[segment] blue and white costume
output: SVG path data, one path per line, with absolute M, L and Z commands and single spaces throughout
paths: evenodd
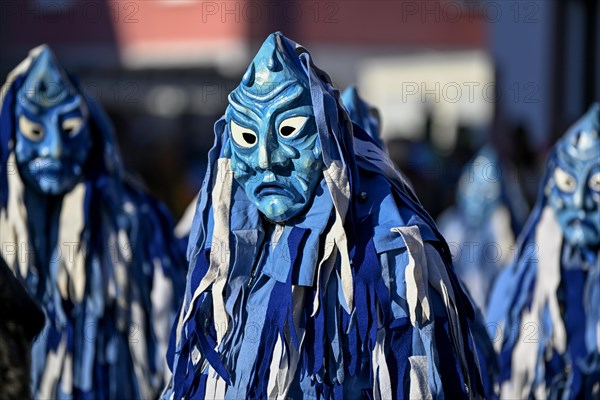
M 452 271 L 449 249 L 428 214 L 420 206 L 385 153 L 360 126 L 352 124 L 329 77 L 314 65 L 308 51 L 276 32 L 268 37 L 244 75 L 242 82 L 230 95 L 227 113 L 215 125 L 215 144 L 209 155 L 209 167 L 201 191 L 188 246 L 189 270 L 183 308 L 172 334 L 168 359 L 174 376 L 162 395 L 167 399 L 227 398 L 407 398 L 475 398 L 485 396 L 471 327 L 476 315 Z
M 488 318 L 491 335 L 499 353 L 501 395 L 507 398 L 591 399 L 600 396 L 600 107 L 596 103 L 580 120 L 575 123 L 557 143 L 550 155 L 536 206 L 519 238 L 519 251 L 514 263 L 502 271 L 495 284 L 488 308 Z
M 152 398 L 157 396 L 168 372 L 164 361 L 168 340 L 168 332 L 179 305 L 178 293 L 184 291 L 184 256 L 172 234 L 173 224 L 165 208 L 143 192 L 125 182 L 111 126 L 102 110 L 80 90 L 59 64 L 49 48 L 42 46 L 37 48 L 11 73 L 2 89 L 0 103 L 0 227 L 2 234 L 1 254 L 17 278 L 24 283 L 46 313 L 46 326 L 33 345 L 32 364 L 32 393 L 35 398 L 82 399 Z

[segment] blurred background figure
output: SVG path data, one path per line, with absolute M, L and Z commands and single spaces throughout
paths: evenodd
M 167 375 L 165 357 L 169 330 L 179 306 L 186 269 L 182 248 L 173 236 L 173 224 L 168 210 L 142 190 L 125 179 L 111 125 L 98 105 L 83 93 L 75 80 L 68 75 L 47 45 L 32 50 L 27 58 L 11 72 L 2 88 L 0 100 L 0 229 L 3 237 L 0 253 L 17 279 L 24 285 L 46 315 L 45 331 L 32 346 L 32 390 L 34 398 L 151 398 L 157 395 Z
M 502 159 L 512 162 L 517 173 L 509 178 L 521 185 L 530 205 L 534 202 L 546 152 L 572 120 L 583 114 L 587 105 L 600 97 L 599 28 L 600 11 L 596 1 L 519 1 L 511 2 L 439 0 L 429 1 L 254 1 L 246 0 L 231 2 L 171 0 L 141 1 L 94 0 L 78 1 L 25 0 L 0 2 L 0 72 L 3 76 L 21 60 L 25 51 L 44 42 L 50 43 L 60 57 L 81 76 L 81 85 L 86 94 L 102 104 L 115 124 L 126 167 L 139 172 L 140 179 L 180 217 L 200 188 L 214 121 L 224 112 L 227 96 L 267 33 L 279 30 L 309 47 L 324 69 L 334 74 L 338 89 L 356 83 L 362 97 L 379 109 L 382 118 L 381 137 L 396 164 L 407 174 L 425 208 L 434 217 L 454 203 L 456 186 L 464 165 L 485 142 L 493 142 Z
M 506 189 L 508 184 L 502 179 L 508 175 L 499 160 L 496 153 L 489 145 L 480 150 L 477 154 L 465 167 L 458 184 L 456 200 L 456 204 L 440 215 L 437 224 L 448 243 L 453 254 L 453 261 L 457 274 L 467 287 L 478 307 L 485 313 L 487 298 L 494 279 L 501 268 L 511 260 L 516 233 L 524 222 L 522 218 L 516 219 L 514 210 L 526 207 L 524 198 Z
M 586 114 L 573 125 L 557 143 L 550 155 L 535 207 L 519 237 L 518 253 L 514 263 L 503 270 L 497 280 L 490 298 L 488 313 L 488 325 L 495 327 L 495 343 L 500 358 L 501 398 L 530 398 L 591 399 L 600 397 L 600 104 L 595 103 Z
M 374 107 L 365 102 L 359 95 L 356 86 L 351 85 L 342 92 L 341 99 L 350 117 L 352 122 L 363 128 L 380 148 L 384 149 L 385 146 L 381 139 L 381 124 L 379 111 Z
M 31 344 L 34 339 L 40 332 L 44 326 L 44 315 L 41 309 L 29 295 L 24 287 L 14 276 L 12 272 L 1 256 L 0 259 L 0 398 L 7 400 L 19 400 L 31 398 L 30 388 Z
M 192 199 L 192 200 L 187 207 L 179 221 L 178 221 L 174 231 L 176 237 L 182 240 L 186 247 L 187 243 L 190 232 L 192 226 L 194 215 L 196 211 L 198 199 L 198 195 Z

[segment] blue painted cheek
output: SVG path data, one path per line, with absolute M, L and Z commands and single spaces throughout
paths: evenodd
M 304 154 L 298 163 L 297 172 L 298 184 L 300 185 L 305 198 L 309 201 L 312 197 L 315 189 L 322 176 L 322 171 L 323 163 L 321 158 L 315 158 L 311 151 L 309 154 Z
M 315 168 L 318 162 L 317 163 L 318 160 L 313 157 L 309 155 L 303 155 L 303 156 L 300 160 L 298 168 L 299 170 L 308 174 Z
M 35 144 L 28 143 L 23 139 L 17 137 L 15 151 L 15 156 L 18 163 L 26 163 L 36 158 L 39 153 L 39 148 L 38 150 L 39 145 Z
M 586 217 L 584 222 L 585 228 L 583 231 L 583 241 L 586 245 L 595 246 L 600 245 L 600 194 L 594 193 L 589 189 L 584 198 Z
M 256 173 L 255 169 L 250 166 L 253 165 L 253 161 L 258 158 L 252 154 L 248 155 L 240 155 L 234 150 L 231 156 L 231 168 L 233 172 L 235 178 L 238 182 L 244 186 L 248 181 L 254 177 L 256 177 Z

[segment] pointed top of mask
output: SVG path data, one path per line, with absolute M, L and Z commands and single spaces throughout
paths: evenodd
M 69 97 L 75 94 L 76 90 L 68 77 L 67 73 L 59 63 L 54 54 L 48 46 L 42 46 L 40 52 L 32 63 L 24 82 L 20 89 L 18 98 L 21 102 L 44 108 L 50 107 L 59 104 Z
M 590 108 L 587 113 L 582 116 L 576 123 L 569 128 L 565 134 L 559 141 L 557 147 L 557 152 L 561 155 L 567 155 L 582 160 L 597 159 L 600 155 L 600 104 L 594 103 Z
M 240 86 L 234 91 L 240 91 L 244 94 L 260 101 L 267 101 L 273 98 L 291 83 L 307 83 L 307 76 L 303 69 L 295 49 L 302 49 L 279 32 L 275 32 L 268 36 L 260 48 L 244 74 Z
M 363 128 L 375 141 L 382 150 L 385 146 L 380 136 L 380 132 L 381 128 L 379 111 L 361 98 L 355 85 L 351 85 L 345 89 L 341 96 L 342 101 L 348 112 L 351 121 Z

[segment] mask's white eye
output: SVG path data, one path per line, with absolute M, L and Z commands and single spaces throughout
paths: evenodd
M 600 172 L 597 172 L 591 176 L 588 182 L 589 187 L 593 190 L 599 192 L 600 192 Z
M 80 131 L 83 125 L 83 119 L 80 117 L 72 117 L 64 120 L 61 127 L 63 132 L 69 135 L 69 137 L 73 137 L 77 135 Z
M 230 129 L 232 137 L 235 143 L 240 146 L 246 148 L 252 147 L 256 144 L 258 140 L 257 136 L 255 132 L 248 128 L 243 127 L 239 125 L 232 120 L 230 123 Z
M 557 186 L 561 191 L 568 193 L 574 192 L 576 188 L 577 183 L 575 178 L 560 168 L 556 168 L 554 171 L 554 179 Z
M 290 138 L 296 136 L 301 130 L 308 118 L 304 116 L 297 116 L 286 119 L 282 121 L 279 127 L 278 131 L 281 136 L 285 138 Z
M 22 114 L 19 118 L 19 129 L 22 134 L 27 138 L 33 141 L 38 141 L 42 139 L 44 135 L 44 130 L 43 126 L 30 120 Z

